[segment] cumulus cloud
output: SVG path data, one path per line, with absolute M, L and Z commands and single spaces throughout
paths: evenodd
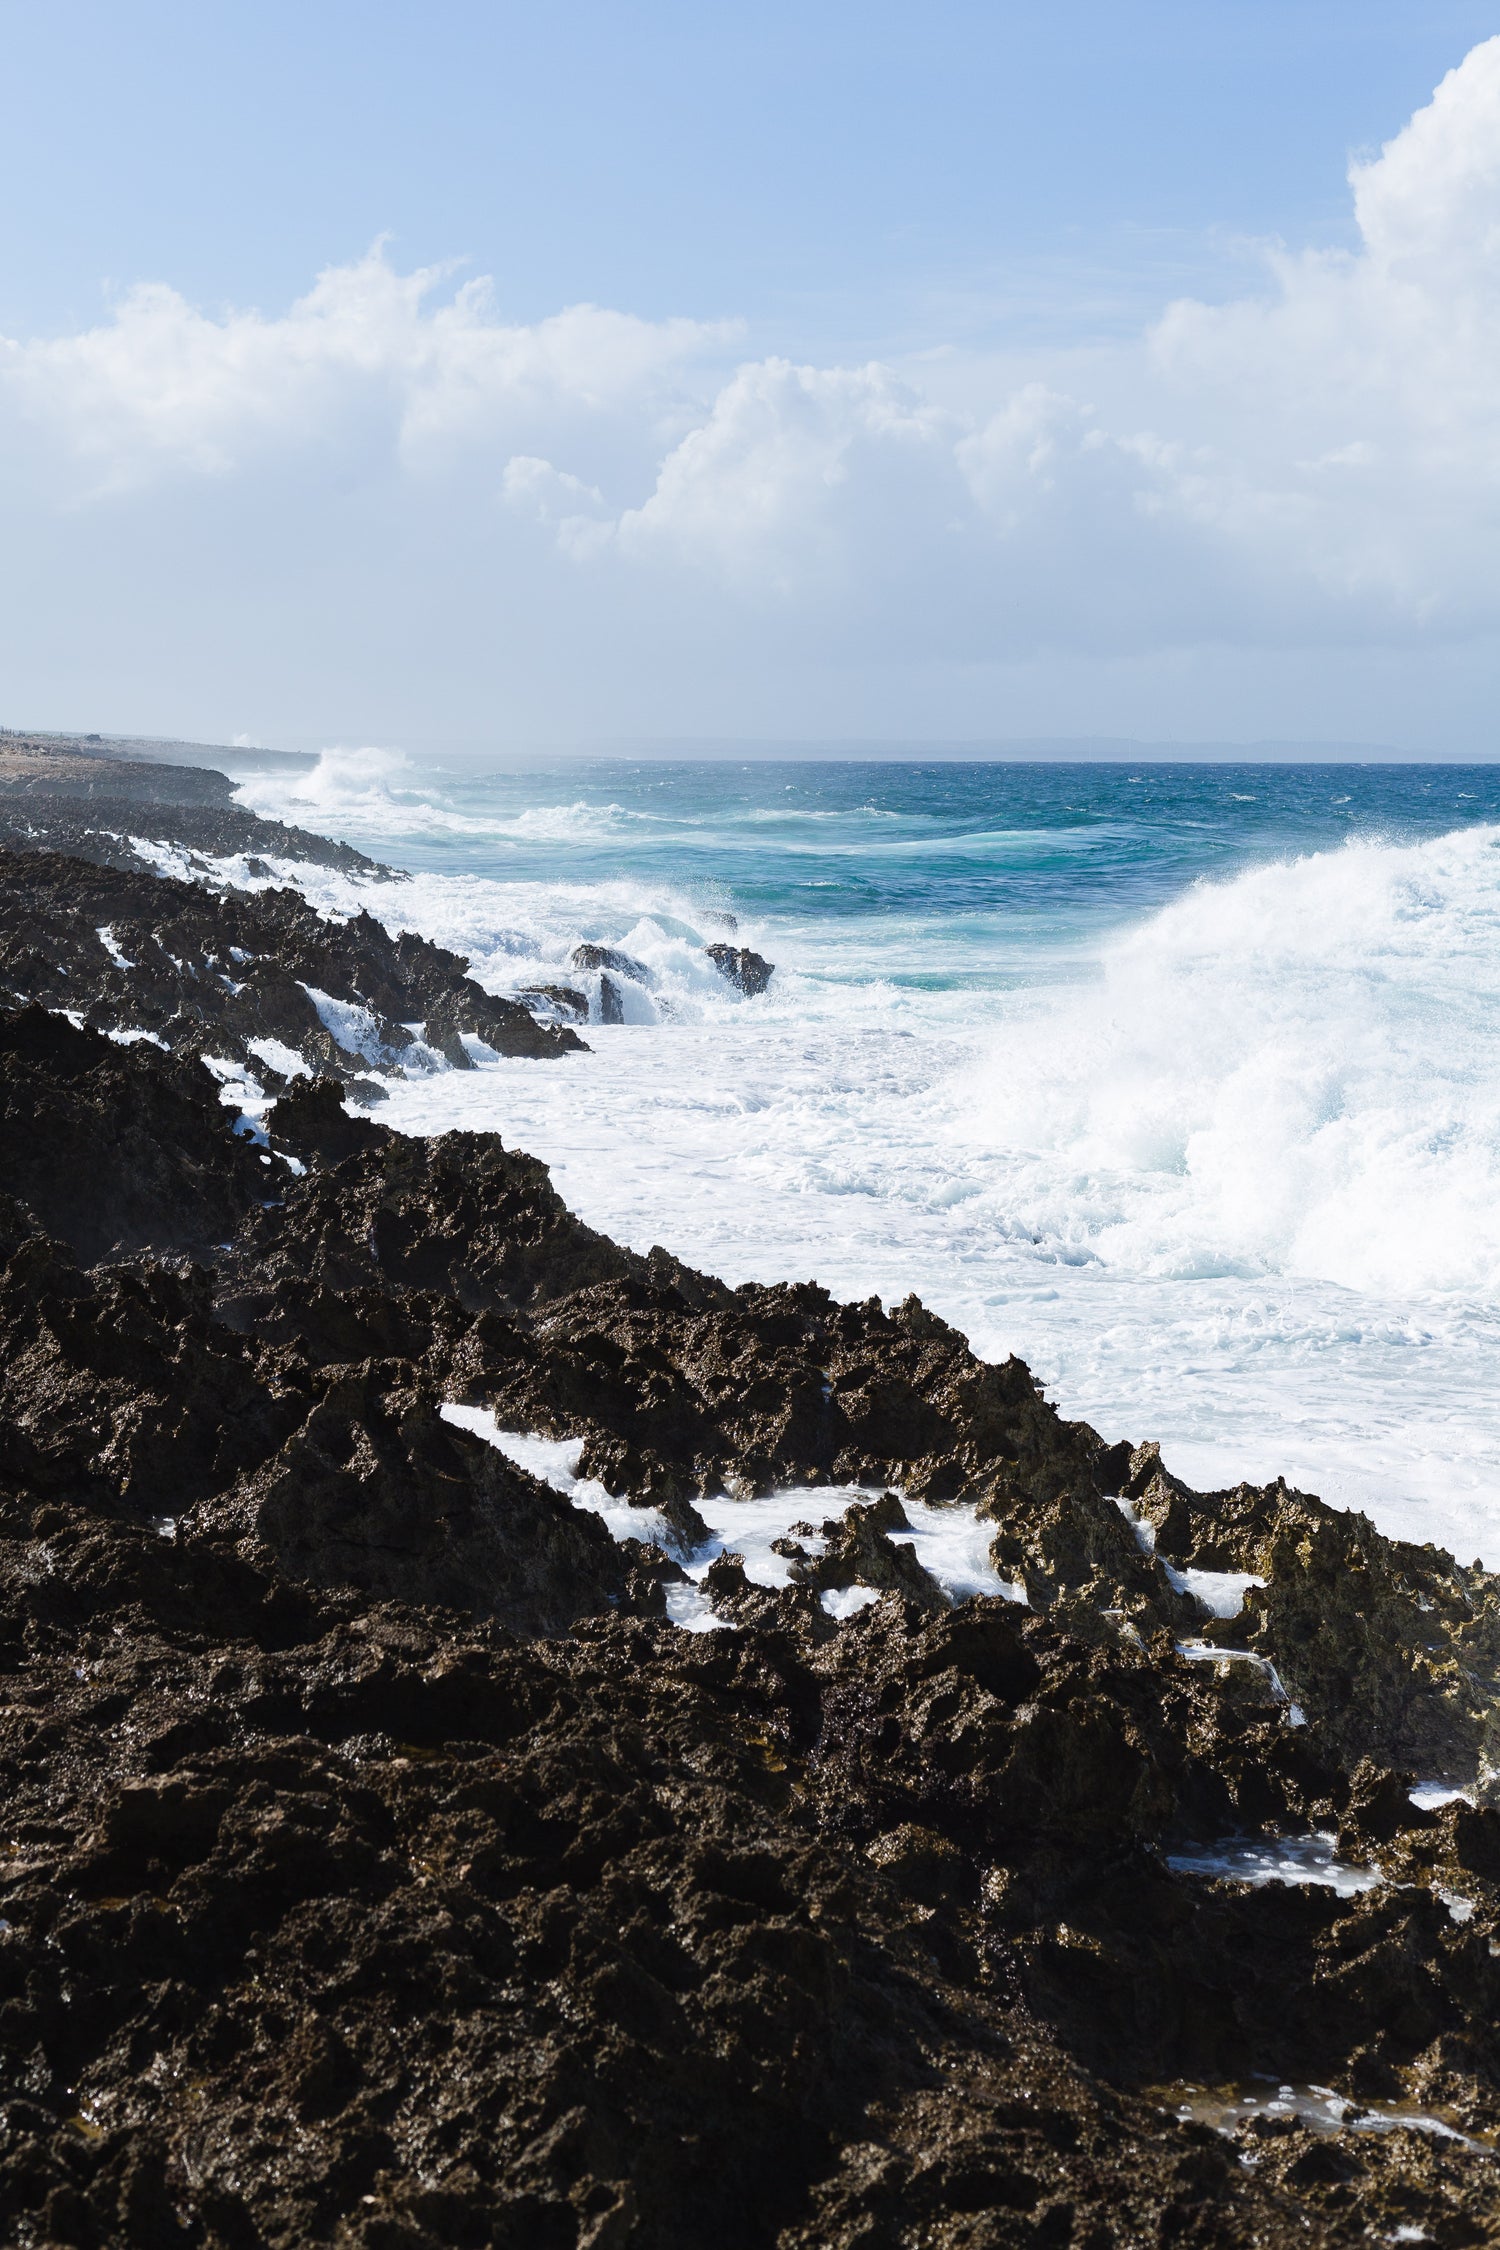
M 323 272 L 310 292 L 277 319 L 250 310 L 207 316 L 165 285 L 143 285 L 125 294 L 108 323 L 77 335 L 0 347 L 0 394 L 11 413 L 84 465 L 101 492 L 131 488 L 174 471 L 222 478 L 278 452 L 343 440 L 351 428 L 410 467 L 454 448 L 472 451 L 513 444 L 525 431 L 618 424 L 629 438 L 652 448 L 691 411 L 684 371 L 708 353 L 722 355 L 733 328 L 683 319 L 653 322 L 583 304 L 531 325 L 509 325 L 497 316 L 491 282 L 477 279 L 438 299 L 451 270 L 439 267 L 401 274 L 379 243 L 362 260 Z
M 1351 252 L 1266 250 L 1259 286 L 1230 304 L 1177 303 L 1135 342 L 1081 359 L 1059 352 L 1045 379 L 1016 384 L 972 366 L 958 406 L 925 365 L 807 366 L 776 356 L 737 362 L 733 327 L 575 307 L 529 325 L 505 321 L 493 285 L 434 269 L 402 274 L 383 247 L 327 273 L 284 315 L 203 312 L 159 284 L 132 290 L 96 329 L 58 339 L 0 344 L 0 440 L 25 446 L 39 492 L 73 508 L 144 504 L 162 484 L 225 486 L 334 461 L 346 481 L 373 480 L 461 527 L 470 572 L 493 557 L 555 556 L 578 603 L 676 604 L 685 584 L 730 633 L 736 614 L 818 621 L 823 631 L 970 662 L 1049 646 L 1099 650 L 1217 644 L 1418 642 L 1494 631 L 1500 612 L 1500 38 L 1478 45 L 1388 146 L 1349 173 L 1359 243 Z

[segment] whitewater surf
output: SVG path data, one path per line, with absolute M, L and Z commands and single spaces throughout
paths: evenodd
M 253 809 L 325 829 L 411 872 L 395 887 L 308 866 L 275 870 L 332 914 L 365 907 L 468 955 L 477 981 L 499 994 L 572 980 L 580 943 L 618 948 L 641 973 L 617 981 L 626 1021 L 586 1027 L 591 1054 L 564 1073 L 521 1059 L 388 1080 L 390 1121 L 408 1130 L 492 1128 L 543 1158 L 582 1217 L 638 1249 L 658 1244 L 733 1281 L 811 1274 L 842 1296 L 919 1294 L 988 1356 L 1024 1353 L 1067 1413 L 1162 1440 L 1167 1456 L 1200 1485 L 1280 1472 L 1401 1534 L 1500 1562 L 1500 1410 L 1490 1378 L 1500 1327 L 1500 792 L 1492 769 L 893 767 L 609 763 L 519 774 L 422 776 L 390 753 L 327 753 L 306 776 L 246 774 L 240 796 Z M 746 1002 L 704 954 L 729 927 L 777 965 L 769 990 Z

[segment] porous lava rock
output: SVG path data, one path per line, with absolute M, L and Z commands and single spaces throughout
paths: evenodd
M 463 959 L 410 932 L 394 937 L 368 911 L 340 920 L 319 916 L 295 890 L 219 888 L 138 871 L 103 868 L 55 853 L 6 854 L 0 891 L 0 993 L 37 1003 L 104 1030 L 154 1038 L 172 1049 L 239 1066 L 273 1088 L 301 1070 L 354 1081 L 376 1062 L 386 1070 L 472 1065 L 463 1036 L 473 1036 L 499 1054 L 550 1057 L 583 1050 L 571 1028 L 539 1023 L 521 1003 L 489 994 L 469 977 Z
M 85 1263 L 150 1246 L 189 1250 L 206 1257 L 233 1236 L 246 1213 L 267 1190 L 263 1173 L 274 1168 L 251 1145 L 228 1134 L 228 1119 L 199 1063 L 163 1054 L 144 1041 L 121 1046 L 75 1028 L 65 1017 L 33 1005 L 0 1018 L 0 1180 L 5 1194 L 25 1204 L 43 1229 L 62 1238 Z
M 737 1288 L 584 1228 L 535 1161 L 480 1133 L 409 1139 L 345 1110 L 343 1074 L 289 1088 L 252 1147 L 189 1042 L 112 1041 L 130 987 L 99 986 L 96 1030 L 23 1006 L 0 1024 L 0 2219 L 26 2250 L 446 2250 L 468 2243 L 524 2250 L 950 2250 L 1491 2239 L 1500 2164 L 1500 1814 L 1485 1799 L 1495 1697 L 1493 1580 L 1278 1485 L 1196 1494 L 1156 1454 L 1059 1418 L 1019 1360 L 988 1366 L 920 1303 L 842 1305 L 812 1285 Z M 792 1583 L 754 1585 L 731 1548 L 704 1581 L 723 1626 L 689 1633 L 666 1616 L 703 1499 L 826 1490 L 784 1542 Z M 444 1414 L 454 1402 L 581 1447 L 579 1463 L 677 1551 L 610 1530 Z M 1028 1597 L 948 1601 L 900 1537 L 917 1503 L 980 1509 L 1000 1573 Z M 1367 1874 L 1361 1892 L 1232 1879 L 1225 1841 L 1316 1834 Z M 1209 1616 L 1187 1572 L 1263 1577 L 1235 1616 Z M 290 978 L 312 931 L 277 907 L 262 941 Z M 1444 1773 L 1468 1795 L 1419 1811 L 1413 1773 Z M 1345 2128 L 1311 2124 L 1323 2088 L 1358 2106 Z M 821 1598 L 853 1586 L 876 1597 L 840 1623 Z M 1305 2116 L 1251 2097 L 1283 2084 L 1310 2091 Z
M 747 997 L 759 995 L 766 989 L 774 972 L 774 966 L 757 953 L 745 947 L 734 947 L 724 942 L 715 942 L 705 947 L 704 951 L 721 975 Z

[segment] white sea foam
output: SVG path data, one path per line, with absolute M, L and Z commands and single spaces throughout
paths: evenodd
M 791 1487 L 760 1500 L 707 1499 L 694 1503 L 713 1536 L 685 1561 L 690 1575 L 703 1576 L 718 1554 L 731 1551 L 742 1555 L 747 1576 L 753 1582 L 776 1587 L 790 1582 L 791 1561 L 773 1551 L 773 1545 L 801 1521 L 816 1527 L 841 1515 L 853 1502 L 867 1502 L 877 1496 L 871 1489 L 852 1486 Z M 1024 1590 L 1001 1579 L 989 1554 L 994 1528 L 977 1518 L 971 1504 L 932 1504 L 905 1497 L 902 1503 L 911 1529 L 888 1533 L 892 1543 L 910 1546 L 916 1558 L 953 1601 L 977 1594 L 998 1594 L 1024 1603 Z M 813 1536 L 799 1535 L 799 1542 L 811 1556 L 823 1552 L 823 1541 L 815 1530 Z
M 96 934 L 114 966 L 122 970 L 129 971 L 135 967 L 136 963 L 126 957 L 116 941 L 112 927 L 107 925 L 98 927 Z
M 820 1598 L 824 1611 L 837 1621 L 843 1622 L 863 1608 L 871 1605 L 881 1597 L 875 1589 L 859 1585 L 844 1588 L 824 1590 Z
M 1500 831 L 1483 827 L 1407 848 L 1362 843 L 1199 887 L 1106 950 L 1102 983 L 1020 1016 L 966 1083 L 987 1140 L 1003 1153 L 1032 1222 L 1089 1259 L 1166 1279 L 1278 1273 L 1380 1294 L 1469 1292 L 1489 1303 L 1500 1293 Z
M 1219 1572 L 1193 1568 L 1178 1569 L 1163 1560 L 1162 1567 L 1172 1588 L 1197 1600 L 1209 1615 L 1218 1619 L 1230 1619 L 1240 1614 L 1247 1591 L 1252 1587 L 1264 1587 L 1266 1580 L 1256 1574 Z
M 286 1043 L 273 1037 L 257 1037 L 246 1040 L 247 1048 L 262 1061 L 285 1077 L 292 1078 L 312 1075 L 300 1053 Z
M 696 1587 L 722 1554 L 739 1554 L 749 1582 L 773 1588 L 789 1585 L 794 1558 L 775 1549 L 797 1525 L 796 1542 L 810 1558 L 824 1553 L 823 1522 L 838 1518 L 851 1504 L 877 1497 L 871 1489 L 853 1486 L 792 1487 L 758 1499 L 704 1498 L 694 1504 L 710 1536 L 690 1549 L 682 1548 L 660 1513 L 611 1496 L 601 1483 L 577 1475 L 583 1442 L 501 1430 L 491 1409 L 448 1403 L 439 1408 L 442 1418 L 479 1436 L 576 1504 L 599 1514 L 617 1538 L 635 1537 L 653 1541 L 675 1555 Z M 966 1503 L 934 1504 L 908 1499 L 903 1502 L 911 1528 L 889 1534 L 894 1542 L 908 1545 L 944 1591 L 955 1601 L 977 1594 L 998 1594 L 1024 1604 L 1025 1590 L 1001 1579 L 989 1555 L 992 1530 Z M 843 1589 L 826 1594 L 823 1607 L 842 1620 L 878 1596 L 867 1589 Z M 716 1622 L 706 1604 L 692 1601 L 683 1589 L 671 1614 L 684 1624 Z
M 1253 1574 L 1221 1572 L 1192 1568 L 1178 1569 L 1163 1559 L 1161 1566 L 1170 1585 L 1177 1591 L 1195 1599 L 1209 1615 L 1222 1619 L 1237 1617 L 1244 1605 L 1244 1598 L 1250 1587 L 1264 1587 L 1265 1578 Z M 1156 1560 L 1156 1528 L 1132 1501 L 1116 1495 L 1115 1502 L 1130 1524 L 1142 1553 Z
M 1336 1853 L 1336 1837 L 1328 1831 L 1303 1836 L 1246 1840 L 1232 1839 L 1217 1845 L 1168 1855 L 1168 1864 L 1177 1871 L 1207 1878 L 1215 1877 L 1259 1887 L 1272 1883 L 1328 1888 L 1347 1898 L 1377 1887 L 1383 1881 L 1379 1870 L 1340 1860 Z
M 992 980 L 985 990 L 933 970 L 918 918 L 742 919 L 738 937 L 778 963 L 769 992 L 744 1002 L 703 956 L 725 900 L 706 852 L 677 874 L 556 880 L 491 874 L 422 872 L 383 886 L 292 863 L 277 869 L 330 914 L 368 909 L 462 951 L 489 990 L 578 981 L 569 955 L 584 940 L 617 946 L 647 966 L 625 1025 L 590 1028 L 591 1055 L 563 1063 L 511 1061 L 391 1083 L 388 1121 L 412 1131 L 487 1126 L 552 1164 L 559 1188 L 585 1219 L 643 1250 L 658 1242 L 735 1282 L 813 1275 L 841 1296 L 920 1294 L 989 1356 L 1026 1356 L 1066 1412 L 1087 1415 L 1111 1436 L 1160 1437 L 1170 1466 L 1201 1485 L 1286 1476 L 1397 1531 L 1500 1564 L 1500 1400 L 1491 1377 L 1500 1337 L 1500 831 L 1478 826 L 1415 845 L 1360 843 L 1200 886 L 1090 955 L 974 931 Z M 377 843 L 425 833 L 411 774 L 332 760 L 294 804 L 283 781 L 252 784 L 265 808 Z M 579 839 L 635 817 L 555 786 L 527 818 Z M 242 860 L 219 871 L 250 882 Z
M 1175 2110 L 1180 2119 L 1208 2124 L 1227 2134 L 1263 2118 L 1289 2124 L 1295 2121 L 1325 2135 L 1345 2130 L 1373 2133 L 1405 2129 L 1460 2143 L 1471 2151 L 1495 2154 L 1492 2144 L 1469 2137 L 1444 2118 L 1390 2100 L 1361 2104 L 1320 2085 L 1263 2082 L 1234 2089 L 1192 2089 Z M 1425 2229 L 1401 2224 L 1386 2239 L 1399 2242 L 1428 2240 Z
M 676 1545 L 664 1520 L 656 1510 L 631 1505 L 628 1500 L 615 1499 L 598 1480 L 579 1477 L 578 1466 L 583 1447 L 581 1440 L 553 1440 L 540 1435 L 502 1431 L 490 1410 L 448 1403 L 440 1407 L 441 1418 L 484 1439 L 533 1476 L 566 1496 L 572 1503 L 600 1516 L 617 1539 L 633 1537 L 671 1549 Z

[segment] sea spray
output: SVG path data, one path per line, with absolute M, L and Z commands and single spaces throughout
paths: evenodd
M 1283 1472 L 1408 1534 L 1500 1560 L 1500 1421 L 1489 1373 L 1500 1334 L 1500 808 L 1493 774 L 1374 770 L 853 769 L 625 766 L 442 781 L 362 753 L 328 758 L 302 780 L 258 777 L 246 786 L 258 808 L 333 827 L 414 871 L 383 891 L 322 869 L 287 870 L 328 911 L 369 910 L 461 950 L 495 992 L 566 978 L 578 943 L 617 945 L 648 968 L 623 1025 L 590 1028 L 593 1055 L 563 1076 L 521 1062 L 391 1086 L 390 1118 L 413 1130 L 494 1126 L 553 1165 L 562 1189 L 589 1220 L 645 1249 L 656 1241 L 735 1280 L 805 1273 L 848 1295 L 920 1293 L 988 1353 L 1028 1355 L 1068 1409 L 1135 1436 L 1154 1435 L 1197 1482 Z M 705 958 L 727 912 L 778 968 L 764 997 L 742 1001 Z

